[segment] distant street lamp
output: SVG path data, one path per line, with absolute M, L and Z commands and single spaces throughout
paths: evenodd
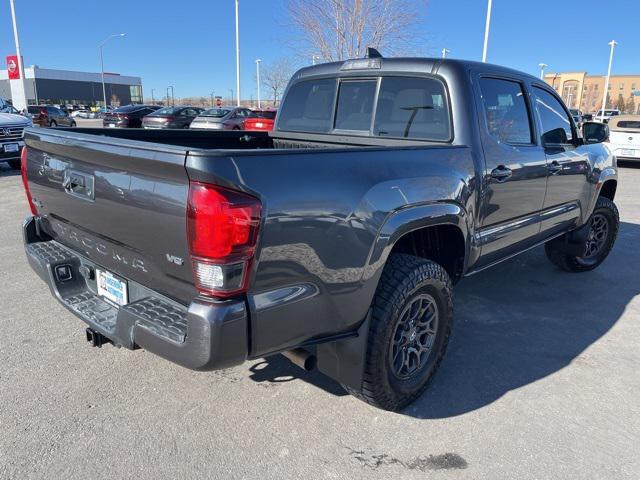
M 262 60 L 260 59 L 256 59 L 255 62 L 256 62 L 257 76 L 257 99 L 258 109 L 262 108 L 261 107 L 260 88 L 260 64 Z
M 447 54 L 451 51 L 445 48 L 443 48 L 442 51 L 442 58 L 446 58 Z
M 154 93 L 155 89 L 152 88 L 151 91 L 152 100 L 152 104 L 155 104 Z
M 103 48 L 103 47 L 107 42 L 113 38 L 124 37 L 126 36 L 126 33 L 121 33 L 119 34 L 113 34 L 108 37 L 99 44 L 100 57 L 101 67 L 101 77 L 102 81 L 103 97 L 105 112 L 107 107 L 106 93 L 104 74 Z
M 544 71 L 545 69 L 548 65 L 544 63 L 541 63 L 538 65 L 540 69 L 540 79 L 544 80 Z
M 234 91 L 233 89 L 229 89 L 231 96 L 231 102 L 233 105 L 234 97 Z
M 241 95 L 240 92 L 240 57 L 239 34 L 239 0 L 235 0 L 235 21 L 236 43 L 236 81 L 237 101 L 237 105 L 239 108 L 240 104 Z
M 607 74 L 605 82 L 604 90 L 603 94 L 602 111 L 601 118 L 604 118 L 604 112 L 606 108 L 606 102 L 608 91 L 612 66 L 613 56 L 615 46 L 619 44 L 615 40 L 611 40 L 608 44 L 611 48 L 610 49 L 610 54 Z
M 484 42 L 482 58 L 482 62 L 486 62 L 488 46 L 489 33 L 490 27 L 491 14 L 492 6 L 492 0 L 488 0 L 487 13 L 485 27 Z
M 171 102 L 172 106 L 175 106 L 174 87 L 171 85 L 167 87 L 167 106 L 169 106 L 169 100 L 171 97 Z M 169 89 L 171 89 L 171 96 L 169 96 Z
M 214 105 L 214 92 L 216 91 L 212 90 L 210 94 L 211 102 L 211 107 L 215 106 Z

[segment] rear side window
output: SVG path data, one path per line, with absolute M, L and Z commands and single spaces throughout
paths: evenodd
M 542 135 L 542 140 L 544 144 L 564 144 L 571 143 L 573 139 L 573 133 L 570 118 L 560 101 L 553 95 L 544 89 L 538 87 L 534 87 L 536 99 L 536 108 L 541 121 L 543 130 Z
M 390 137 L 440 141 L 450 141 L 451 135 L 449 111 L 445 93 L 444 85 L 438 80 L 427 78 L 395 77 L 383 77 L 378 98 L 373 134 L 378 137 Z
M 336 88 L 336 79 L 326 79 L 295 83 L 289 90 L 284 101 L 278 122 L 278 129 L 288 131 L 324 133 L 328 132 L 332 129 L 331 120 Z
M 618 128 L 639 129 L 640 129 L 640 121 L 624 121 L 620 120 L 622 121 L 618 121 L 617 126 Z
M 533 144 L 533 138 L 529 112 L 521 84 L 514 81 L 490 78 L 483 78 L 479 80 L 488 131 L 498 142 L 512 144 Z
M 345 81 L 341 82 L 339 90 L 335 122 L 335 128 L 343 130 L 369 131 L 371 127 L 371 123 L 374 101 L 375 92 L 377 83 L 374 79 L 365 81 Z

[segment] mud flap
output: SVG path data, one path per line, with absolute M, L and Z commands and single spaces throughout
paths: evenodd
M 357 330 L 357 336 L 318 345 L 317 350 L 318 370 L 340 383 L 346 386 L 356 389 L 360 389 L 362 384 L 364 367 L 366 357 L 367 341 L 372 310 L 369 310 L 365 319 Z

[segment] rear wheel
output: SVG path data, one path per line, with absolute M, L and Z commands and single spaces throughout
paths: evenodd
M 601 196 L 597 201 L 596 206 L 589 220 L 589 232 L 582 248 L 583 253 L 579 256 L 569 254 L 563 247 L 563 241 L 550 241 L 545 244 L 545 252 L 550 261 L 563 270 L 570 272 L 581 272 L 593 270 L 603 262 L 610 252 L 615 242 L 619 228 L 619 214 L 615 203 L 609 199 Z
M 405 254 L 391 254 L 384 270 L 374 300 L 366 354 L 363 382 L 359 389 L 345 388 L 356 397 L 374 406 L 388 410 L 399 410 L 414 401 L 423 392 L 434 375 L 445 353 L 452 324 L 452 284 L 445 269 L 434 262 Z

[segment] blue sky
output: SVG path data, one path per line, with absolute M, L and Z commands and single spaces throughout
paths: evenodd
M 98 43 L 112 33 L 127 32 L 127 38 L 112 40 L 105 48 L 105 70 L 142 77 L 146 97 L 154 87 L 156 97 L 163 95 L 167 85 L 174 85 L 176 97 L 197 95 L 208 96 L 213 89 L 216 94 L 228 96 L 230 87 L 235 89 L 234 0 L 137 1 L 133 0 L 15 0 L 25 65 L 87 71 L 99 71 Z M 536 74 L 540 61 L 549 64 L 548 71 L 585 70 L 594 74 L 605 72 L 608 60 L 608 41 L 614 38 L 620 43 L 615 56 L 613 73 L 640 73 L 640 31 L 635 20 L 623 21 L 626 14 L 637 17 L 630 0 L 611 0 L 606 3 L 606 16 L 601 0 L 570 1 L 566 0 L 494 0 L 488 61 Z M 426 54 L 437 55 L 443 47 L 450 49 L 452 57 L 479 60 L 481 56 L 486 8 L 486 0 L 428 0 L 424 5 L 416 41 Z M 255 58 L 261 58 L 266 63 L 279 57 L 296 54 L 288 48 L 291 33 L 287 25 L 283 0 L 240 0 L 242 97 L 255 95 Z M 14 52 L 9 0 L 0 0 L 0 52 L 3 56 Z M 311 62 L 307 59 L 296 58 L 296 63 Z

